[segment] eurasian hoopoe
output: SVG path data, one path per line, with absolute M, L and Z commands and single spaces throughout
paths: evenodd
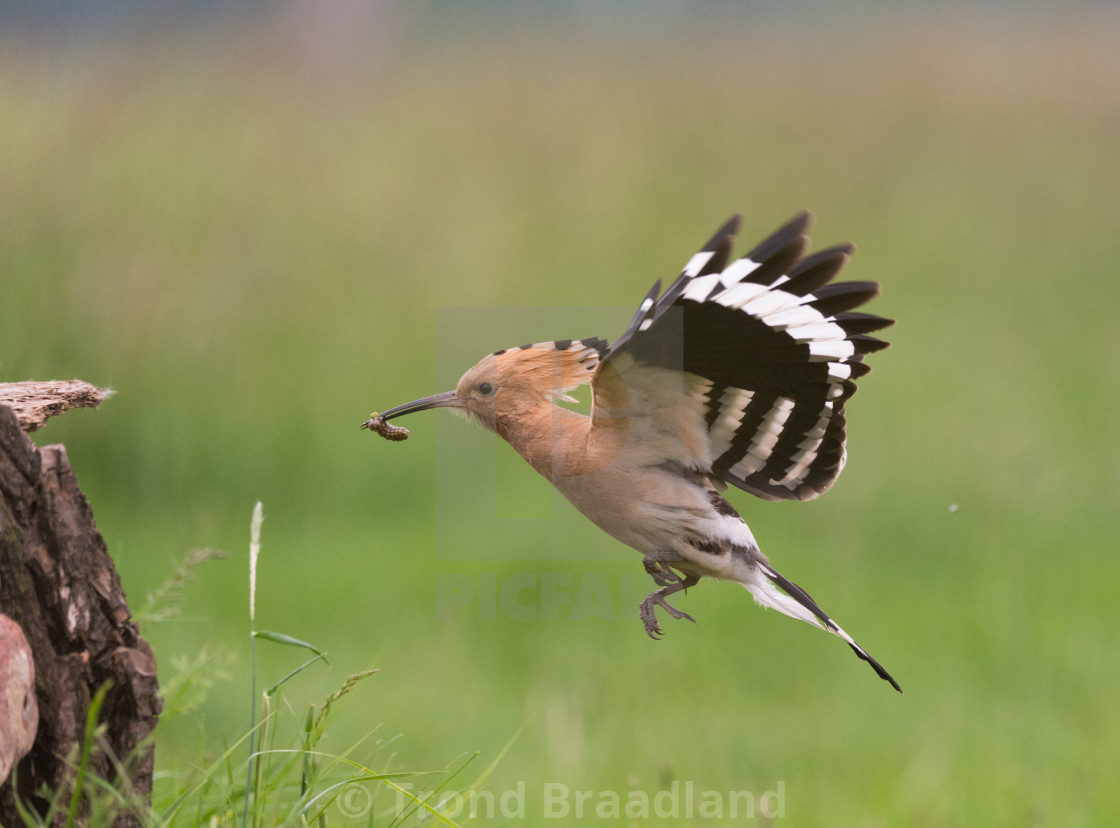
M 846 461 L 844 403 L 857 391 L 855 380 L 870 371 L 862 356 L 888 344 L 867 334 L 892 324 L 892 320 L 852 310 L 878 294 L 877 282 L 831 283 L 854 249 L 847 244 L 805 257 L 811 214 L 802 213 L 740 259 L 728 264 L 740 218 L 736 215 L 721 228 L 663 295 L 655 282 L 623 335 L 611 345 L 602 339 L 560 340 L 493 352 L 463 374 L 455 390 L 410 402 L 370 418 L 364 425 L 390 439 L 404 439 L 408 432 L 386 421 L 416 411 L 445 406 L 475 419 L 504 439 L 580 511 L 609 535 L 643 553 L 645 568 L 659 587 L 639 604 L 640 616 L 650 637 L 661 635 L 655 606 L 677 619 L 694 620 L 665 600 L 707 576 L 741 583 L 763 605 L 838 635 L 885 680 L 901 692 L 896 681 L 798 586 L 773 569 L 746 523 L 720 493 L 729 483 L 766 500 L 811 500 L 829 489 Z M 573 400 L 565 393 L 590 381 L 593 402 L 590 417 L 556 404 Z

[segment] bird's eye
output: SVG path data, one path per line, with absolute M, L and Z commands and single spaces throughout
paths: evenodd
M 491 383 L 487 382 L 482 382 L 478 387 L 478 391 L 484 396 L 489 396 L 494 393 L 494 387 Z

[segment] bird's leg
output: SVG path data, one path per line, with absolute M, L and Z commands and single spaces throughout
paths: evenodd
M 695 575 L 688 575 L 683 580 L 678 579 L 676 583 L 672 583 L 652 593 L 643 600 L 638 608 L 647 634 L 652 638 L 656 639 L 663 633 L 656 619 L 655 606 L 660 606 L 676 619 L 682 618 L 695 622 L 691 616 L 677 609 L 666 602 L 666 597 L 694 585 L 699 581 L 699 577 Z
M 646 571 L 654 580 L 658 585 L 663 587 L 679 582 L 681 579 L 668 565 L 661 561 L 647 555 L 643 559 L 643 564 Z

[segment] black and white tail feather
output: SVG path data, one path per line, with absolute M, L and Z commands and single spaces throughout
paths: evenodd
M 769 501 L 815 499 L 833 484 L 846 463 L 844 403 L 857 391 L 855 380 L 870 372 L 863 355 L 885 348 L 887 343 L 868 334 L 891 325 L 893 320 L 853 311 L 879 293 L 878 283 L 859 281 L 832 283 L 854 250 L 850 245 L 835 246 L 806 257 L 811 213 L 797 216 L 740 259 L 729 262 L 740 216 L 731 218 L 689 262 L 679 277 L 663 294 L 658 281 L 645 298 L 624 334 L 601 353 L 602 366 L 612 366 L 613 375 L 600 367 L 593 382 L 597 405 L 607 409 L 620 381 L 632 392 L 653 394 L 664 383 L 665 369 L 682 373 L 680 408 L 660 431 L 684 428 L 675 462 L 690 480 L 706 480 L 714 492 L 728 483 Z M 820 627 L 840 637 L 885 680 L 901 692 L 895 680 L 815 603 L 807 592 L 772 568 L 744 524 L 728 528 L 728 537 L 710 539 L 718 544 L 750 542 L 750 574 L 739 579 L 760 604 Z
M 813 599 L 799 586 L 786 578 L 767 564 L 760 564 L 760 569 L 768 580 L 783 591 L 786 596 L 776 596 L 779 598 L 787 596 L 795 601 L 798 607 L 810 612 L 812 617 L 806 617 L 802 614 L 795 614 L 787 609 L 770 604 L 786 614 L 812 623 L 841 638 L 849 645 L 859 658 L 869 663 L 879 677 L 891 684 L 900 694 L 904 691 L 890 674 L 819 607 Z M 773 601 L 775 596 L 767 596 Z

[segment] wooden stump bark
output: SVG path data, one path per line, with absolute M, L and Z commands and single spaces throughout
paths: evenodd
M 43 808 L 35 793 L 43 784 L 53 791 L 69 791 L 74 775 L 70 763 L 81 749 L 90 699 L 105 682 L 113 682 L 100 715 L 104 728 L 102 743 L 94 748 L 89 772 L 137 795 L 136 802 L 145 803 L 150 799 L 153 765 L 151 737 L 161 708 L 154 655 L 132 619 L 119 578 L 88 503 L 78 485 L 63 445 L 35 447 L 0 392 L 0 611 L 21 627 L 33 655 L 39 726 L 31 751 L 16 765 L 16 790 L 10 778 L 0 785 L 0 826 L 22 826 L 13 798 L 17 797 L 29 808 Z M 139 824 L 134 814 L 121 813 L 114 824 L 121 827 Z M 31 418 L 27 428 L 43 424 Z M 57 824 L 67 818 L 64 807 Z

